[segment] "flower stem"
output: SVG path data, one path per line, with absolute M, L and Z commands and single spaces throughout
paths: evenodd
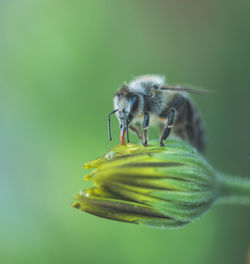
M 233 177 L 229 175 L 225 175 L 222 173 L 217 173 L 216 177 L 217 179 L 218 194 L 217 203 L 230 204 L 239 204 L 243 205 L 250 206 L 250 179 L 246 179 L 238 177 Z

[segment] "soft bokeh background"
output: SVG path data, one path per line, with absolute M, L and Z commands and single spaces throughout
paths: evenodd
M 112 95 L 123 81 L 128 81 L 136 75 L 148 73 L 157 73 L 166 75 L 170 83 L 190 83 L 216 92 L 214 96 L 194 97 L 206 121 L 208 134 L 208 150 L 206 156 L 217 169 L 232 174 L 250 177 L 250 73 L 250 1 L 216 0 L 207 1 L 187 0 L 150 1 L 52 0 L 1 0 L 0 5 L 0 162 L 1 177 L 0 186 L 0 263 L 204 263 L 246 263 L 250 242 L 250 208 L 232 206 L 218 207 L 196 222 L 178 230 L 159 230 L 106 220 L 79 211 L 71 207 L 74 194 L 86 186 L 82 179 L 86 172 L 81 168 L 84 162 L 102 155 L 120 141 L 117 122 L 113 116 L 113 142 L 109 142 L 107 136 L 107 113 L 112 110 Z M 154 136 L 158 133 L 154 131 L 150 134 Z

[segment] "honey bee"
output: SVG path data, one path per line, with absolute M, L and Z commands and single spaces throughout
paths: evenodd
M 169 86 L 165 84 L 165 79 L 163 76 L 155 75 L 145 75 L 137 77 L 127 84 L 122 85 L 115 94 L 113 98 L 114 109 L 108 116 L 108 121 L 109 139 L 112 140 L 110 126 L 110 116 L 115 113 L 118 119 L 120 126 L 120 140 L 121 144 L 125 144 L 125 135 L 127 131 L 127 140 L 129 143 L 129 136 L 128 129 L 136 133 L 139 139 L 145 147 L 148 145 L 148 138 L 147 133 L 149 124 L 155 124 L 159 126 L 161 131 L 160 142 L 160 146 L 164 146 L 164 141 L 167 139 L 171 132 L 176 136 L 188 141 L 190 143 L 201 152 L 203 152 L 205 148 L 205 132 L 200 115 L 191 99 L 189 98 L 187 93 L 203 93 L 203 90 L 199 90 L 191 88 L 187 88 L 178 86 Z

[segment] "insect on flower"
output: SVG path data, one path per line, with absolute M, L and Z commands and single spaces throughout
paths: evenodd
M 127 131 L 127 142 L 129 142 L 129 136 L 128 129 L 136 133 L 139 139 L 145 147 L 148 145 L 147 131 L 150 123 L 159 125 L 161 131 L 160 142 L 160 146 L 164 146 L 164 142 L 172 131 L 174 135 L 186 140 L 199 150 L 200 152 L 204 152 L 205 144 L 204 135 L 205 133 L 200 115 L 187 93 L 194 93 L 201 94 L 205 92 L 204 90 L 199 90 L 177 86 L 173 86 L 165 85 L 165 78 L 158 75 L 144 75 L 136 78 L 129 83 L 121 86 L 115 94 L 113 99 L 114 109 L 108 116 L 108 121 L 109 139 L 112 141 L 110 127 L 110 116 L 115 113 L 119 121 L 120 127 L 120 140 L 121 144 L 125 145 L 125 135 Z

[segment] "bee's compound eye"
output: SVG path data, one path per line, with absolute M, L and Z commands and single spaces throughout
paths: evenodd
M 131 98 L 130 101 L 130 113 L 133 113 L 137 111 L 139 105 L 139 101 L 137 96 L 135 96 Z

